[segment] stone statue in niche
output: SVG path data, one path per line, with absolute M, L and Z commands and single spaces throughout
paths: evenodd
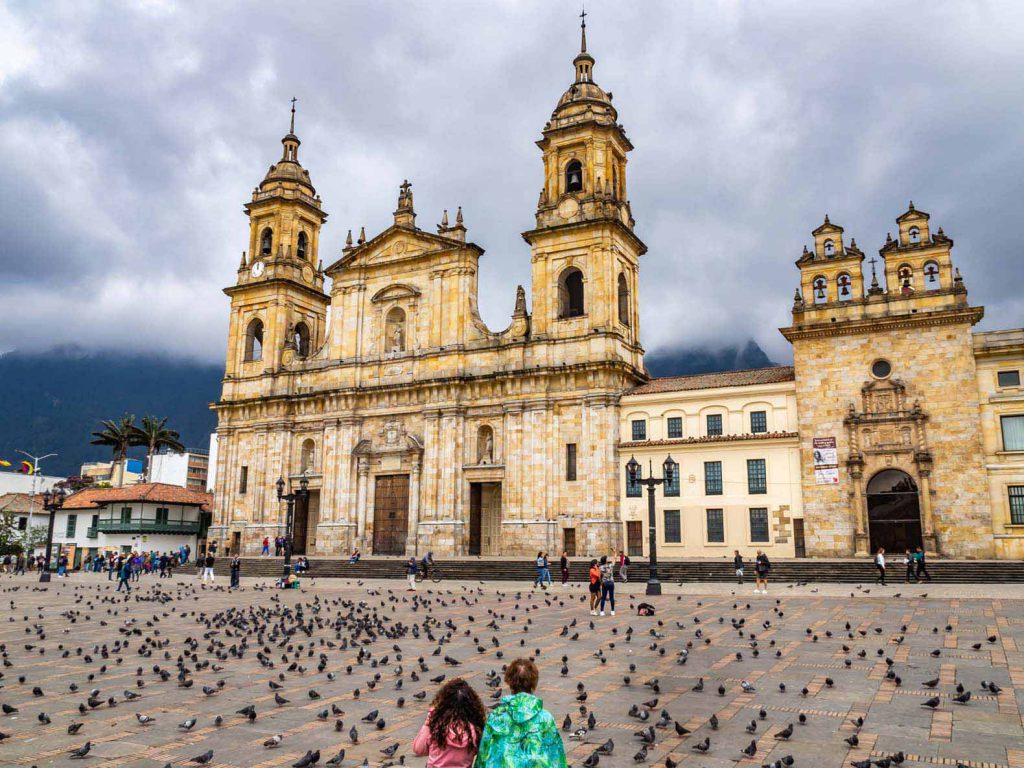
M 406 348 L 406 337 L 405 328 L 406 316 L 404 311 L 399 307 L 394 307 L 387 314 L 385 328 L 385 348 L 390 353 L 397 353 L 404 352 Z
M 478 464 L 490 464 L 494 463 L 494 448 L 493 431 L 489 426 L 485 426 L 480 429 L 478 437 Z

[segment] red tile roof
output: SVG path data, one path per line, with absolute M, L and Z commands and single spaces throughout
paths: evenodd
M 34 505 L 30 499 L 30 494 L 26 493 L 13 492 L 0 495 L 0 512 L 6 512 L 15 514 L 28 513 L 31 509 L 34 514 L 43 514 L 43 499 L 41 494 L 36 494 Z
M 160 483 L 143 483 L 117 488 L 86 488 L 66 498 L 63 505 L 63 509 L 96 509 L 112 503 L 125 502 L 146 502 L 196 506 L 209 509 L 213 500 L 212 494 L 193 490 L 178 486 Z
M 761 440 L 794 439 L 798 437 L 798 432 L 773 432 L 769 433 L 755 433 L 732 435 L 724 435 L 638 441 L 629 441 L 620 443 L 620 448 L 636 448 L 710 443 Z
M 683 391 L 752 385 L 759 385 L 795 381 L 794 368 L 791 366 L 776 366 L 764 368 L 697 374 L 685 376 L 655 378 L 625 393 L 627 395 L 638 395 L 677 391 Z

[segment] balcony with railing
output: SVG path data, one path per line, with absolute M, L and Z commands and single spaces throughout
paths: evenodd
M 97 531 L 105 533 L 177 534 L 198 534 L 200 530 L 200 520 L 173 519 L 150 517 L 140 517 L 124 518 L 113 517 L 111 518 L 101 518 L 97 524 Z

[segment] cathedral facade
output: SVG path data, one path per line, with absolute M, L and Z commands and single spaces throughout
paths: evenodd
M 586 50 L 585 29 L 573 81 L 559 100 L 539 140 L 543 178 L 534 228 L 522 234 L 531 249 L 531 292 L 518 287 L 514 311 L 505 330 L 491 330 L 482 322 L 477 305 L 478 268 L 484 250 L 468 239 L 461 209 L 430 232 L 418 228 L 411 184 L 402 183 L 392 225 L 374 236 L 350 234 L 340 257 L 325 268 L 319 256 L 320 233 L 327 216 L 298 154 L 300 143 L 293 129 L 282 140 L 283 152 L 246 204 L 251 239 L 228 293 L 231 309 L 225 379 L 218 403 L 216 509 L 210 536 L 242 554 L 258 554 L 264 539 L 285 534 L 285 508 L 274 487 L 279 478 L 293 491 L 305 480 L 310 498 L 296 502 L 293 527 L 296 552 L 337 555 L 358 547 L 367 554 L 531 554 L 570 545 L 583 551 L 606 551 L 620 544 L 618 436 L 620 394 L 644 379 L 637 299 L 639 263 L 647 247 L 636 235 L 627 195 L 627 153 L 632 149 L 611 99 L 593 80 L 594 59 Z

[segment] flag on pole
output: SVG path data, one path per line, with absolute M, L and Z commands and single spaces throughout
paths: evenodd
M 0 459 L 0 466 L 6 467 L 10 467 L 11 463 L 8 461 Z
M 35 474 L 35 468 L 33 464 L 27 461 L 21 461 L 21 467 L 18 471 L 23 474 L 31 475 Z

